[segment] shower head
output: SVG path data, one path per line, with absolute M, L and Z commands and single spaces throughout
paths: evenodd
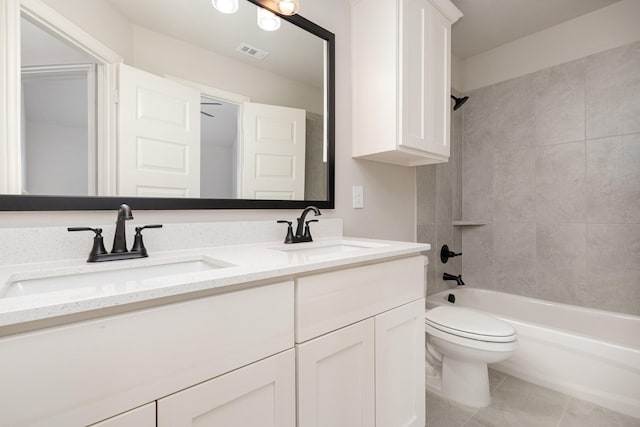
M 451 98 L 455 101 L 455 104 L 453 108 L 454 111 L 459 109 L 468 99 L 468 96 L 466 96 L 459 98 L 452 95 L 451 94 Z

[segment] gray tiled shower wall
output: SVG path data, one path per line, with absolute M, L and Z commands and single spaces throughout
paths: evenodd
M 449 284 L 441 279 L 444 272 L 457 275 L 462 273 L 462 263 L 460 257 L 456 257 L 448 261 L 446 265 L 440 261 L 439 253 L 442 245 L 446 244 L 456 252 L 461 252 L 462 236 L 460 228 L 452 226 L 452 220 L 461 218 L 462 171 L 461 167 L 462 159 L 462 108 L 451 114 L 451 155 L 448 163 L 417 167 L 417 233 L 418 241 L 430 243 L 432 248 L 427 254 L 429 258 L 428 277 L 428 286 L 427 290 L 429 295 L 448 288 Z M 454 91 L 454 96 L 461 96 Z
M 473 91 L 468 102 L 452 116 L 452 158 L 449 164 L 418 168 L 418 239 L 440 245 L 448 238 L 465 255 L 447 271 L 457 274 L 460 267 L 467 285 L 577 305 L 640 315 L 640 42 L 628 45 Z M 438 261 L 431 271 L 429 294 L 447 287 L 437 276 L 441 276 L 441 266 Z M 476 227 L 451 227 L 451 219 L 483 221 L 488 225 Z

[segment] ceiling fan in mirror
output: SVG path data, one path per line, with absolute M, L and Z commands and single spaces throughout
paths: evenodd
M 200 104 L 201 106 L 206 105 L 213 105 L 218 106 L 222 105 L 222 103 L 216 102 L 201 102 Z M 215 116 L 211 114 L 201 110 L 200 113 L 205 116 L 213 118 L 215 118 Z

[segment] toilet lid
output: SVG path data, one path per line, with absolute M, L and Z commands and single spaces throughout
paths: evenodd
M 425 323 L 444 332 L 463 337 L 479 340 L 497 342 L 508 342 L 516 340 L 516 331 L 511 325 L 503 321 L 488 313 L 462 307 L 439 306 L 428 311 L 425 315 Z

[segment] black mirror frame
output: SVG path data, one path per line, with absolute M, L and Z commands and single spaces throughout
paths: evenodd
M 210 209 L 300 209 L 310 205 L 323 209 L 335 209 L 335 35 L 327 30 L 299 15 L 288 16 L 278 15 L 283 19 L 319 37 L 327 42 L 327 80 L 326 84 L 327 98 L 327 196 L 326 200 L 260 200 L 238 199 L 196 199 L 136 197 L 122 196 L 113 197 L 61 196 L 0 195 L 0 211 L 65 211 L 88 210 L 113 210 L 125 202 L 136 210 L 187 210 Z M 269 0 L 247 0 L 257 5 L 269 8 Z

